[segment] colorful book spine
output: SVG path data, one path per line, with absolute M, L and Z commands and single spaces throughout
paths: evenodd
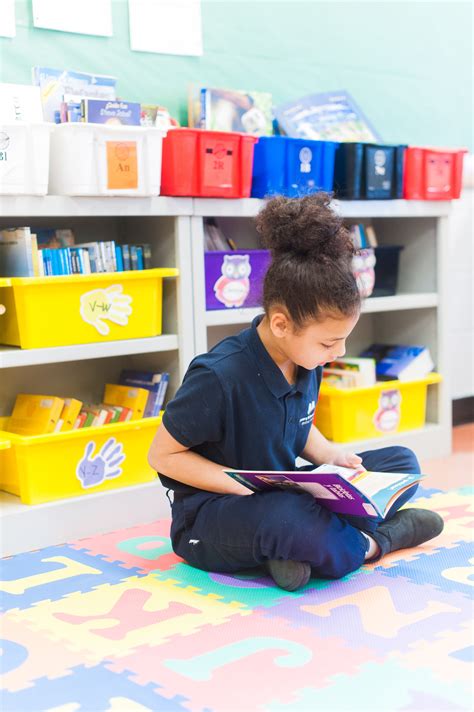
M 123 261 L 124 267 L 124 271 L 130 271 L 132 268 L 131 261 L 130 248 L 131 247 L 127 244 L 121 246 Z
M 121 246 L 117 245 L 115 247 L 115 255 L 117 267 L 117 271 L 121 271 L 120 272 L 124 271 L 124 265 Z

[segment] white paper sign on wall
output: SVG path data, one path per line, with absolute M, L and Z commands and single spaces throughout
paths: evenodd
M 112 25 L 112 0 L 32 0 L 34 26 L 40 28 L 82 34 L 105 36 L 112 36 L 113 32 Z
M 167 54 L 199 56 L 203 54 L 201 8 L 201 0 L 129 0 L 130 45 L 132 50 Z
M 16 36 L 15 13 L 15 0 L 0 0 L 0 36 L 12 38 Z

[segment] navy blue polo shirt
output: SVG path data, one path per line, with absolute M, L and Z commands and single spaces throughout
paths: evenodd
M 209 352 L 194 358 L 175 397 L 167 406 L 162 420 L 168 432 L 185 447 L 222 466 L 233 469 L 282 470 L 294 469 L 296 459 L 305 447 L 311 426 L 321 378 L 321 367 L 310 371 L 298 366 L 296 384 L 290 385 L 267 351 L 256 330 L 262 316 L 257 316 L 251 326 L 237 335 L 224 339 Z M 178 493 L 190 494 L 202 491 L 160 474 L 162 484 Z

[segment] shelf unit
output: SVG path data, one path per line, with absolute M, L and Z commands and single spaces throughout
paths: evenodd
M 209 216 L 223 222 L 226 232 L 244 249 L 258 246 L 253 220 L 264 202 L 256 199 L 233 200 L 177 198 L 96 198 L 57 196 L 33 197 L 0 197 L 0 226 L 73 227 L 79 240 L 115 239 L 119 242 L 151 242 L 154 266 L 178 267 L 181 276 L 164 282 L 163 307 L 163 334 L 156 337 L 41 349 L 22 349 L 0 346 L 0 416 L 9 412 L 18 391 L 37 390 L 38 377 L 45 391 L 75 395 L 93 401 L 105 381 L 116 379 L 122 367 L 170 371 L 169 397 L 175 392 L 191 359 L 224 337 L 245 328 L 262 309 L 205 311 L 203 218 Z M 392 201 L 334 202 L 334 206 L 345 219 L 373 223 L 381 244 L 403 244 L 399 281 L 400 293 L 395 296 L 369 299 L 364 302 L 362 316 L 348 344 L 348 352 L 356 353 L 374 339 L 427 343 L 444 381 L 429 389 L 426 426 L 420 430 L 353 444 L 357 451 L 399 443 L 414 448 L 421 458 L 441 456 L 450 452 L 451 418 L 446 345 L 446 276 L 449 203 Z M 0 491 L 0 556 L 8 555 L 170 516 L 164 490 L 156 483 L 149 483 L 35 506 L 22 505 L 18 498 Z
M 430 348 L 437 370 L 444 377 L 441 384 L 429 387 L 427 405 L 427 423 L 423 429 L 350 444 L 357 451 L 398 444 L 413 448 L 421 459 L 447 455 L 451 448 L 451 408 L 448 379 L 446 335 L 446 281 L 449 202 L 394 201 L 334 201 L 333 207 L 348 223 L 355 221 L 374 225 L 380 245 L 402 245 L 399 280 L 399 292 L 394 296 L 370 298 L 364 301 L 360 320 L 348 342 L 347 353 L 356 354 L 376 340 L 388 343 L 424 343 Z M 206 311 L 205 297 L 204 246 L 204 217 L 214 217 L 222 227 L 226 236 L 233 238 L 241 249 L 257 248 L 259 244 L 253 221 L 264 202 L 257 199 L 230 200 L 208 199 L 195 199 L 191 225 L 192 241 L 195 348 L 197 353 L 206 351 L 221 339 L 248 326 L 256 315 L 263 311 L 259 308 L 226 309 Z
M 16 393 L 23 391 L 37 392 L 39 379 L 44 392 L 69 395 L 96 402 L 105 382 L 117 380 L 120 370 L 125 367 L 170 372 L 169 396 L 173 395 L 195 353 L 193 315 L 189 305 L 192 299 L 190 220 L 193 204 L 192 198 L 136 198 L 47 196 L 43 197 L 18 196 L 14 197 L 0 197 L 0 228 L 24 225 L 40 227 L 72 227 L 79 242 L 100 239 L 131 243 L 151 242 L 153 266 L 178 267 L 180 277 L 163 281 L 163 334 L 155 337 L 37 349 L 22 349 L 0 345 L 0 415 L 6 415 L 11 411 Z M 23 505 L 17 497 L 0 492 L 1 556 L 134 525 L 169 515 L 169 505 L 163 489 L 155 482 L 39 505 Z

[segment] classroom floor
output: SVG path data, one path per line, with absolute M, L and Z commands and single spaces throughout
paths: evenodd
M 471 662 L 473 655 L 472 601 L 472 493 L 474 424 L 454 429 L 455 450 L 451 458 L 423 463 L 424 471 L 432 475 L 414 505 L 435 509 L 446 519 L 443 535 L 419 548 L 397 552 L 338 581 L 313 580 L 302 590 L 292 594 L 276 589 L 262 573 L 235 577 L 203 573 L 186 565 L 171 551 L 168 520 L 3 559 L 0 586 L 3 604 L 1 658 L 3 675 L 0 705 L 3 712 L 53 710 L 60 712 L 120 710 L 131 712 L 151 710 L 207 712 L 288 711 L 295 712 L 372 711 L 434 712 L 472 710 Z

